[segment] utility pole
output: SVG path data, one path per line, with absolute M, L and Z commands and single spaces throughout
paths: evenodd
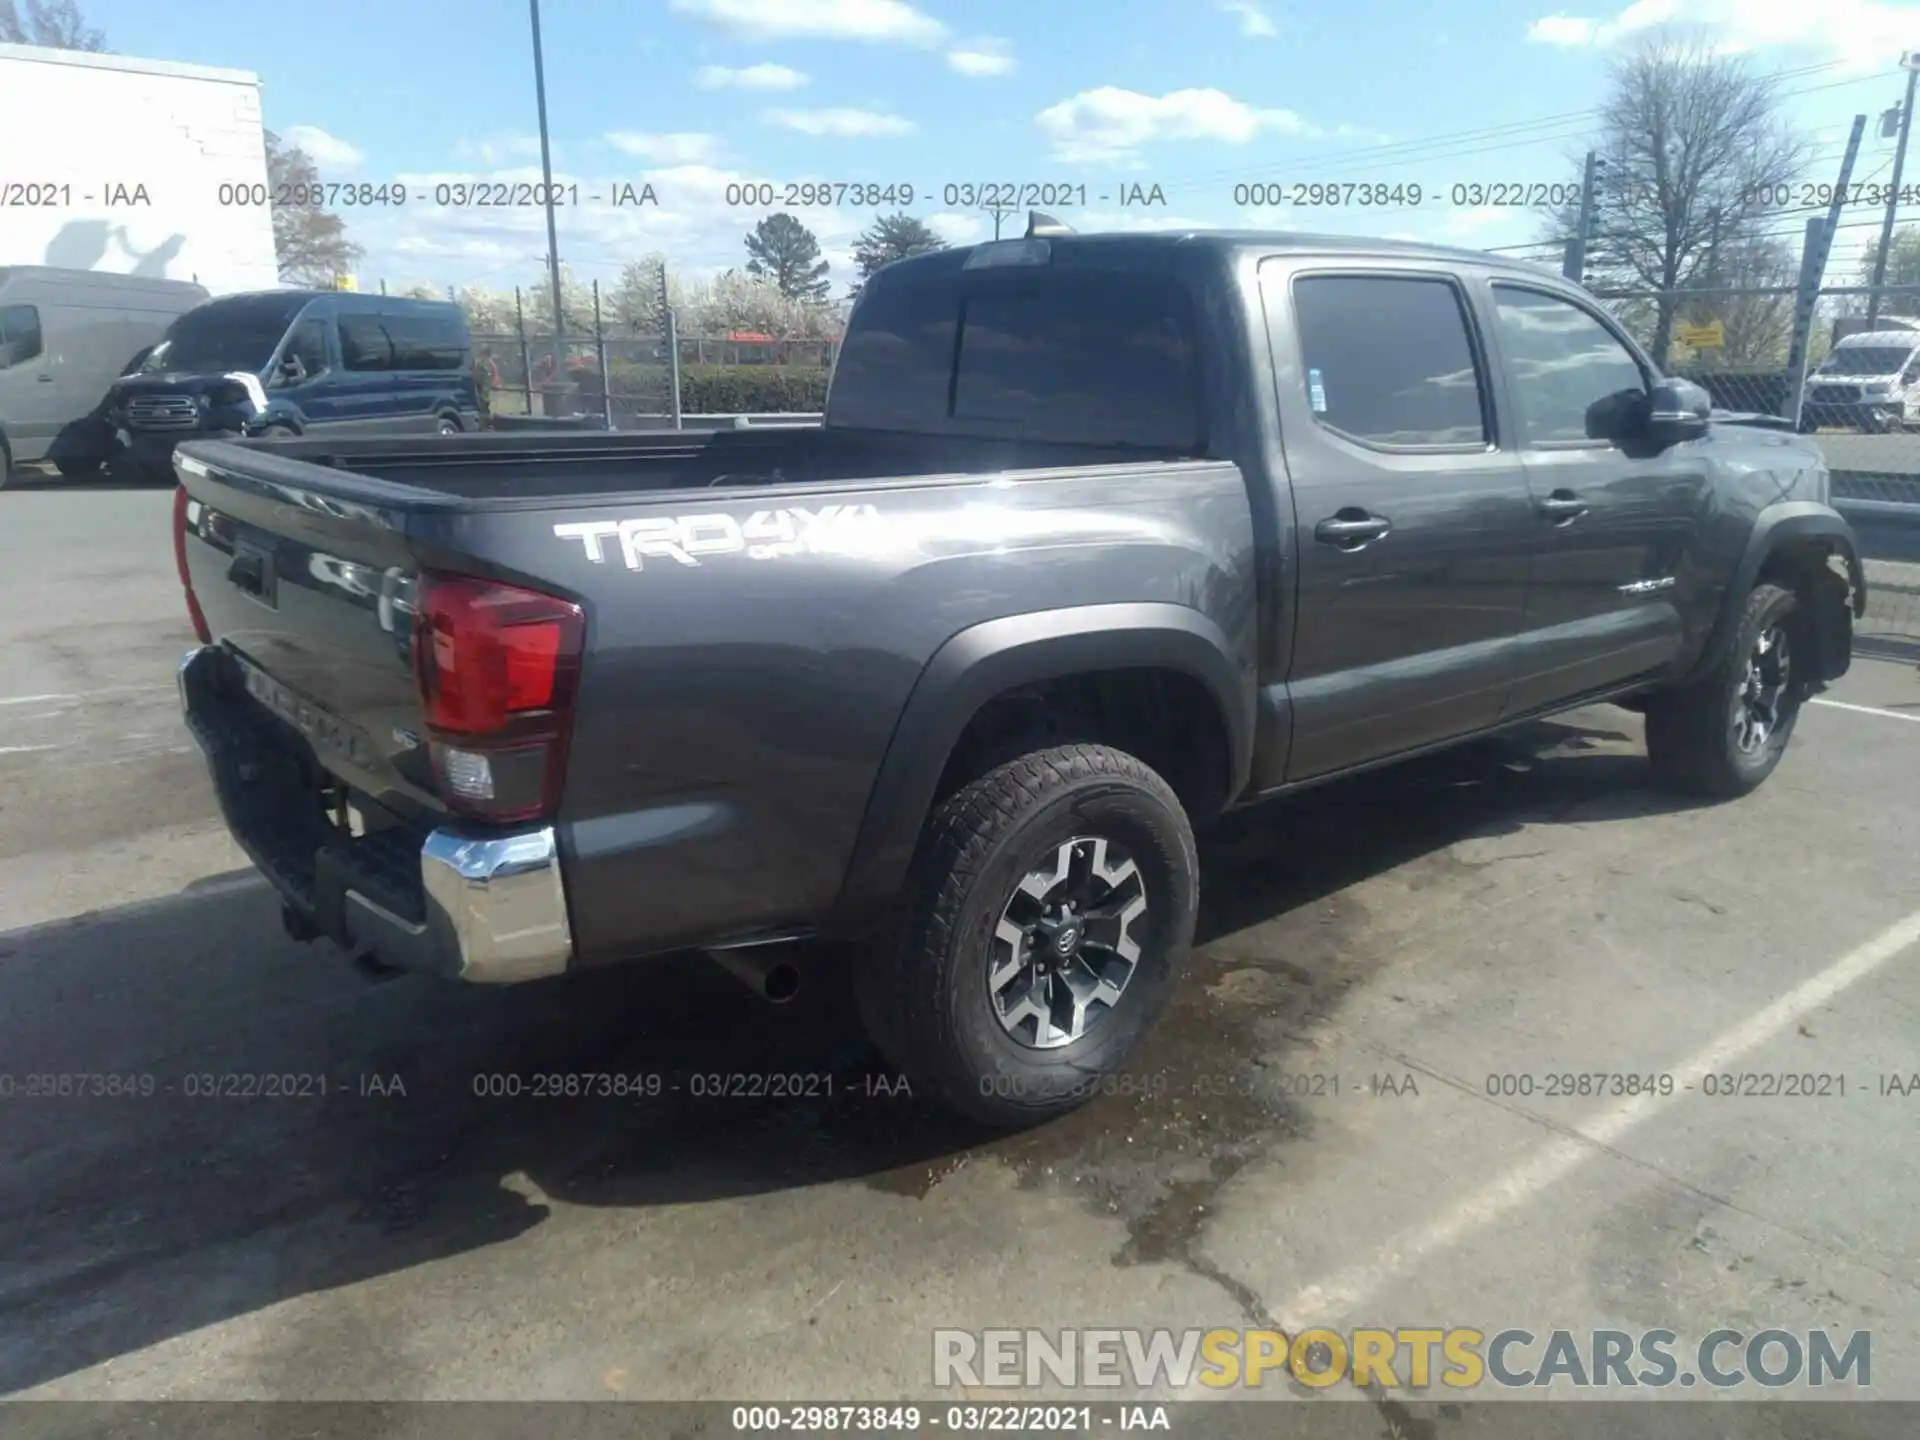
M 1916 82 L 1920 80 L 1920 52 L 1910 51 L 1903 56 L 1901 63 L 1908 75 L 1905 99 L 1901 112 L 1899 131 L 1880 243 L 1872 275 L 1867 322 L 1867 330 L 1875 329 L 1881 302 L 1880 288 L 1883 283 L 1894 231 L 1903 170 L 1915 100 Z
M 1787 390 L 1782 402 L 1782 415 L 1799 426 L 1810 350 L 1810 333 L 1825 268 L 1847 196 L 1851 175 L 1866 125 L 1866 114 L 1856 115 L 1826 218 L 1808 217 L 1789 353 Z
M 601 304 L 599 283 L 596 278 L 592 283 L 592 295 L 597 366 L 599 371 L 603 422 L 606 429 L 613 430 L 613 418 L 610 377 Z
M 1601 163 L 1596 152 L 1589 150 L 1585 160 L 1580 207 L 1576 233 L 1567 244 L 1563 267 L 1564 277 L 1577 284 L 1582 283 L 1595 207 L 1597 173 Z
M 546 228 L 549 242 L 547 257 L 551 283 L 554 325 L 553 329 L 554 383 L 563 383 L 564 351 L 564 316 L 557 239 L 544 77 L 539 0 L 529 0 L 531 19 L 539 135 L 544 191 Z
M 1008 215 L 1015 213 L 1017 207 L 996 205 L 984 206 L 993 216 L 995 241 L 1001 239 L 1002 225 L 1004 218 Z
M 683 428 L 681 389 L 681 370 L 676 316 L 670 302 L 667 269 L 663 260 L 660 271 L 658 296 L 663 322 L 664 338 L 668 364 L 672 428 L 677 431 Z

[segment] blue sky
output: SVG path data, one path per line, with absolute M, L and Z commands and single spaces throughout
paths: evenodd
M 1452 185 L 1574 180 L 1610 54 L 1654 23 L 1698 24 L 1766 72 L 1783 72 L 1789 112 L 1820 144 L 1819 179 L 1831 179 L 1850 117 L 1899 103 L 1902 40 L 1920 47 L 1920 5 L 1853 0 L 1487 0 L 1470 9 L 1418 0 L 1044 0 L 544 0 L 542 21 L 556 180 L 578 182 L 582 199 L 558 214 L 560 255 L 581 275 L 611 278 L 623 260 L 659 250 L 692 279 L 744 260 L 740 239 L 766 208 L 727 204 L 729 183 L 821 180 L 912 184 L 913 211 L 958 243 L 990 234 L 991 218 L 945 202 L 944 186 L 984 180 L 1086 185 L 1088 204 L 1058 210 L 1076 228 L 1200 223 L 1401 235 L 1479 246 L 1513 245 L 1539 235 L 1527 209 L 1452 203 Z M 349 232 L 367 248 L 360 282 L 505 285 L 537 281 L 546 247 L 542 211 L 440 209 L 422 198 L 441 180 L 539 178 L 526 0 L 245 0 L 86 0 L 83 9 L 119 53 L 252 70 L 261 77 L 268 126 L 305 144 L 329 180 L 403 181 L 414 197 L 405 210 L 354 212 Z M 1232 202 L 1238 182 L 1420 184 L 1425 203 L 1243 211 Z M 800 208 L 841 282 L 853 279 L 849 249 L 872 209 Z M 653 185 L 659 205 L 617 209 L 585 198 L 618 181 Z M 1120 185 L 1160 186 L 1166 204 L 1128 211 L 1097 199 Z M 1893 147 L 1872 129 L 1856 179 L 1885 178 Z

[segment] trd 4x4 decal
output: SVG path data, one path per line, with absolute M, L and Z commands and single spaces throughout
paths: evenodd
M 620 556 L 630 570 L 643 570 L 645 559 L 670 560 L 684 566 L 700 566 L 704 557 L 741 554 L 752 560 L 767 560 L 839 548 L 851 541 L 860 528 L 880 518 L 876 505 L 828 505 L 811 509 L 797 506 L 755 511 L 744 522 L 725 512 L 555 524 L 557 538 L 582 542 L 587 559 L 596 564 L 607 563 L 607 541 L 617 541 Z

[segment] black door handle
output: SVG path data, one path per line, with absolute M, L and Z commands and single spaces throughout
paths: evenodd
M 50 374 L 42 374 L 37 377 L 37 383 L 54 383 L 54 377 Z
M 1538 502 L 1538 508 L 1541 514 L 1557 525 L 1568 524 L 1586 514 L 1589 507 L 1570 490 L 1558 489 Z
M 1387 535 L 1391 529 L 1390 521 L 1382 517 L 1372 516 L 1359 511 L 1343 511 L 1335 516 L 1321 520 L 1316 526 L 1313 533 L 1316 541 L 1346 548 L 1355 548 Z

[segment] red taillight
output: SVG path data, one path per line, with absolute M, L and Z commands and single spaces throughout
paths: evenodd
M 173 509 L 173 546 L 178 575 L 183 588 L 189 616 L 198 640 L 203 644 L 210 644 L 212 639 L 210 630 L 192 587 L 186 552 L 186 537 L 189 526 L 188 516 L 190 500 L 184 485 L 177 485 Z
M 450 807 L 480 818 L 504 821 L 547 817 L 557 807 L 584 637 L 584 616 L 577 604 L 524 588 L 487 580 L 430 573 L 422 574 L 415 589 L 414 665 L 441 793 Z

